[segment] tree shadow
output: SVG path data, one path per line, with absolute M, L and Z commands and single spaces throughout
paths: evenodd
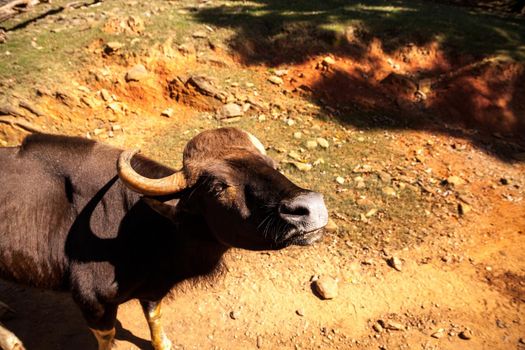
M 23 343 L 27 349 L 44 350 L 69 349 L 96 349 L 98 344 L 89 329 L 79 309 L 72 299 L 69 293 L 52 291 L 26 287 L 0 280 L 0 294 L 2 301 L 16 311 L 16 315 L 10 319 L 2 320 L 6 327 L 16 335 Z M 117 320 L 116 331 L 117 329 L 116 339 L 127 341 L 142 349 L 148 350 L 152 349 L 151 344 L 148 340 L 138 337 L 122 327 L 121 323 Z
M 309 71 L 313 58 L 329 55 L 344 65 L 335 65 L 329 72 L 320 71 L 305 85 L 296 77 L 304 74 L 297 69 L 284 80 L 299 80 L 299 84 L 284 84 L 298 90 L 302 83 L 307 96 L 329 111 L 342 123 L 372 128 L 387 128 L 423 129 L 457 136 L 458 127 L 472 128 L 478 132 L 466 129 L 461 135 L 501 159 L 512 161 L 511 154 L 525 151 L 525 116 L 523 104 L 523 68 L 500 69 L 500 63 L 483 64 L 483 58 L 497 55 L 515 61 L 525 61 L 525 19 L 517 16 L 496 15 L 469 8 L 440 4 L 432 1 L 402 0 L 392 1 L 374 0 L 359 2 L 340 0 L 315 1 L 311 0 L 280 1 L 275 0 L 256 0 L 221 3 L 212 2 L 208 5 L 190 8 L 195 19 L 200 22 L 235 31 L 228 43 L 233 53 L 242 64 L 281 67 L 299 66 Z M 411 82 L 414 91 L 407 92 L 404 85 L 395 84 L 389 88 L 383 81 L 389 72 Z M 419 83 L 424 78 L 431 80 L 431 91 L 421 94 Z M 411 58 L 405 53 L 415 49 L 424 52 L 405 64 L 403 60 Z M 382 115 L 381 121 L 390 120 L 387 124 L 378 123 L 365 116 Z M 386 62 L 397 61 L 407 69 L 386 66 Z M 424 64 L 433 53 L 436 57 L 431 66 Z M 374 57 L 374 47 L 381 52 L 382 58 Z M 490 138 L 491 133 L 503 134 L 503 138 Z M 379 75 L 373 72 L 381 69 L 387 73 Z M 483 84 L 484 77 L 493 79 Z M 360 69 L 364 63 L 369 69 Z

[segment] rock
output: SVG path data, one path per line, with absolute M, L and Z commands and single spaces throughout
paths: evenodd
M 174 112 L 173 108 L 169 108 L 165 109 L 165 110 L 161 112 L 161 116 L 166 116 L 164 117 L 170 118 L 172 117 Z
M 459 338 L 463 339 L 464 340 L 468 340 L 472 339 L 473 335 L 472 331 L 471 331 L 467 329 L 463 331 L 458 334 Z
M 280 77 L 284 76 L 288 74 L 288 70 L 286 69 L 280 69 L 282 70 L 278 70 L 274 71 L 274 75 Z
M 0 115 L 10 115 L 16 117 L 25 117 L 23 113 L 17 108 L 11 105 L 6 105 L 4 106 L 0 106 Z
M 470 205 L 463 203 L 458 203 L 458 213 L 463 216 L 470 212 L 472 209 Z
M 274 75 L 273 75 L 268 78 L 268 79 L 270 82 L 276 85 L 282 85 L 284 83 L 283 79 L 278 76 Z
M 304 316 L 304 310 L 300 308 L 296 310 L 296 314 L 300 316 Z
M 334 59 L 332 57 L 328 56 L 327 55 L 324 59 L 323 57 L 322 64 L 323 66 L 328 67 L 334 65 L 336 63 Z
M 203 39 L 208 37 L 208 33 L 206 31 L 202 30 L 198 30 L 192 33 L 192 37 L 198 39 Z
M 295 120 L 291 119 L 287 119 L 286 122 L 286 123 L 288 126 L 292 126 L 296 124 Z
M 294 152 L 293 150 L 289 152 L 288 155 L 291 158 L 298 161 L 302 161 L 303 160 L 301 156 L 295 151 Z
M 105 89 L 101 89 L 100 91 L 100 95 L 103 100 L 107 102 L 110 102 L 112 99 L 112 97 L 110 93 Z
M 337 177 L 336 178 L 336 182 L 341 185 L 343 185 L 345 183 L 345 179 L 343 177 L 339 176 Z
M 240 317 L 240 312 L 235 310 L 229 313 L 230 318 L 236 320 Z
M 398 257 L 394 256 L 392 256 L 392 257 L 386 260 L 388 265 L 398 271 L 401 271 L 402 269 L 402 262 Z
M 357 181 L 356 184 L 356 188 L 358 189 L 362 189 L 366 188 L 366 182 L 365 184 L 364 180 L 359 180 L 361 181 Z
M 499 182 L 500 182 L 501 185 L 507 185 L 509 184 L 509 180 L 505 178 L 500 178 Z
M 293 136 L 295 140 L 296 139 L 301 139 L 302 137 L 302 132 L 294 132 Z
M 363 208 L 373 208 L 375 205 L 375 203 L 371 200 L 367 198 L 358 198 L 356 202 L 358 206 L 362 207 Z
M 458 187 L 465 184 L 465 180 L 457 176 L 450 176 L 446 179 L 446 183 L 452 186 L 457 187 Z
M 438 339 L 443 337 L 444 335 L 445 337 L 445 330 L 442 328 L 439 329 L 435 331 L 435 332 L 431 334 L 431 337 Z
M 106 43 L 106 44 L 104 48 L 104 52 L 109 55 L 112 54 L 113 54 L 119 50 L 125 45 L 119 42 L 114 41 Z
M 326 300 L 335 298 L 338 294 L 338 284 L 337 280 L 332 278 L 328 276 L 321 276 L 320 278 L 313 282 L 313 287 L 316 292 L 320 298 Z
M 376 174 L 378 175 L 380 180 L 385 183 L 390 183 L 392 178 L 391 179 L 391 175 L 383 171 L 380 171 Z
M 372 327 L 374 331 L 379 332 L 377 333 L 381 333 L 384 330 L 382 326 L 379 322 L 375 322 L 377 323 L 374 323 Z
M 294 161 L 290 161 L 289 163 L 293 165 L 299 170 L 305 172 L 306 172 L 311 170 L 313 166 L 309 163 L 305 163 Z
M 383 328 L 390 330 L 399 331 L 406 329 L 404 328 L 406 327 L 402 324 L 398 322 L 393 321 L 389 321 L 385 322 L 383 320 L 383 325 L 382 323 Z
M 315 140 L 310 140 L 306 142 L 306 148 L 310 150 L 317 148 L 318 144 Z
M 229 103 L 227 104 L 222 106 L 220 110 L 220 119 L 235 117 L 242 116 L 243 114 L 243 108 L 235 103 Z
M 266 121 L 266 116 L 263 114 L 262 114 L 258 116 L 258 120 L 259 122 L 263 122 Z
M 325 231 L 328 232 L 336 232 L 338 229 L 338 225 L 330 218 L 329 217 L 327 224 L 324 228 Z
M 125 79 L 127 82 L 138 81 L 136 82 L 143 80 L 147 78 L 149 74 L 145 67 L 141 64 L 138 64 L 134 66 L 126 73 Z
M 365 215 L 365 217 L 369 218 L 370 217 L 374 216 L 377 212 L 378 210 L 374 208 L 370 209 Z
M 222 94 L 220 90 L 215 87 L 213 81 L 209 77 L 202 75 L 193 75 L 188 79 L 186 83 L 196 88 L 198 92 L 204 95 L 214 97 L 220 99 Z
M 392 187 L 386 186 L 388 187 L 383 187 L 382 190 L 383 194 L 387 195 L 388 196 L 396 196 L 396 192 Z
M 320 137 L 316 139 L 317 142 L 322 148 L 326 148 L 325 149 L 329 147 L 329 142 L 324 138 Z

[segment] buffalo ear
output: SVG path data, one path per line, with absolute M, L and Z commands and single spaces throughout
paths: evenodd
M 159 214 L 165 217 L 170 219 L 174 217 L 176 212 L 176 207 L 179 201 L 178 199 L 174 199 L 163 202 L 156 199 L 147 197 L 143 197 L 143 200 L 148 206 Z

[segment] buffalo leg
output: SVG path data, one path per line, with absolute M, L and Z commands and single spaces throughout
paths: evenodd
M 0 324 L 0 349 L 5 350 L 23 350 L 25 349 L 21 341 L 11 332 L 5 328 Z
M 112 348 L 115 334 L 115 327 L 118 305 L 108 304 L 110 305 L 99 305 L 95 308 L 83 308 L 82 310 L 89 327 L 98 341 L 98 350 L 109 350 Z
M 152 345 L 155 350 L 171 350 L 171 342 L 166 335 L 163 329 L 161 321 L 161 301 L 149 301 L 141 300 L 140 302 L 145 316 L 147 320 L 149 327 L 152 341 Z

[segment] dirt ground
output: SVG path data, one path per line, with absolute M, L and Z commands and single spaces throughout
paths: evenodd
M 229 29 L 193 23 L 183 35 L 134 49 L 136 38 L 146 42 L 156 14 L 154 8 L 145 26 L 140 16 L 130 20 L 126 10 L 104 4 L 70 10 L 71 23 L 58 14 L 27 26 L 27 37 L 51 28 L 84 25 L 83 19 L 96 19 L 88 25 L 98 31 L 70 59 L 78 64 L 58 81 L 42 79 L 29 86 L 24 76 L 2 79 L 4 114 L 0 129 L 0 144 L 15 145 L 33 128 L 48 132 L 85 136 L 123 148 L 140 146 L 145 154 L 175 167 L 179 166 L 182 148 L 186 141 L 201 130 L 224 125 L 241 127 L 260 137 L 285 174 L 298 184 L 324 193 L 332 221 L 322 241 L 310 247 L 294 247 L 276 252 L 252 252 L 233 249 L 226 255 L 226 273 L 215 279 L 188 283 L 175 289 L 163 308 L 164 326 L 176 349 L 525 349 L 525 105 L 524 64 L 501 57 L 453 54 L 436 43 L 408 43 L 392 51 L 368 34 L 345 31 L 346 44 L 307 53 L 299 60 L 284 56 L 254 63 L 252 55 L 265 55 L 256 42 L 231 40 Z M 39 290 L 0 281 L 0 299 L 17 311 L 14 317 L 1 321 L 21 338 L 28 349 L 94 349 L 97 344 L 68 294 Z M 151 349 L 147 326 L 138 303 L 133 300 L 119 308 L 116 349 Z M 338 294 L 333 300 L 321 300 L 313 291 L 311 282 L 322 275 L 337 279 Z M 239 117 L 220 119 L 225 103 L 235 103 L 247 110 Z M 171 6 L 177 15 L 186 15 L 188 1 L 157 4 L 159 9 Z M 136 80 L 126 78 L 138 63 L 145 68 Z M 402 262 L 396 270 L 387 263 L 394 256 Z M 195 77 L 205 77 L 206 88 L 193 82 Z M 328 147 L 322 147 L 318 137 L 328 140 Z M 196 8 L 209 2 L 189 2 Z M 18 40 L 15 32 L 7 40 Z

